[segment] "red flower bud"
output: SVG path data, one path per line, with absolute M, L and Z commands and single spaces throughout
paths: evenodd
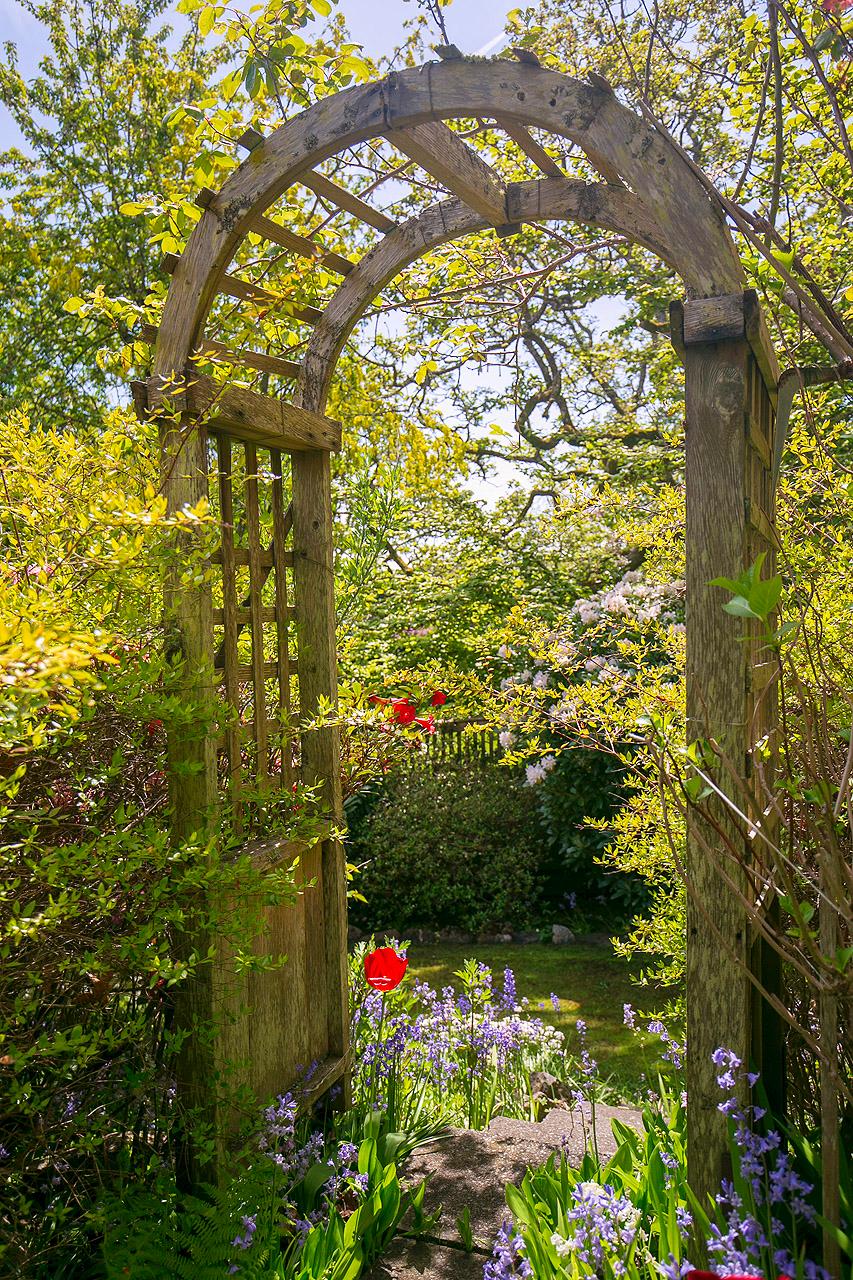
M 417 725 L 429 734 L 434 734 L 436 731 L 435 721 L 433 715 L 429 715 L 422 718 L 416 718 L 414 722 Z
M 408 962 L 407 958 L 399 956 L 392 947 L 381 947 L 365 955 L 364 960 L 364 970 L 366 982 L 374 989 L 385 992 L 395 989 L 401 982 L 405 974 Z
M 431 701 L 431 705 L 436 707 L 443 706 L 447 701 L 447 694 L 441 690 L 437 690 L 432 694 Z
M 372 705 L 386 706 L 388 702 L 388 699 L 380 697 L 379 695 L 371 694 L 368 698 L 368 702 Z
M 406 698 L 395 700 L 392 704 L 392 712 L 394 719 L 402 726 L 410 725 L 414 722 L 416 714 L 416 707 Z

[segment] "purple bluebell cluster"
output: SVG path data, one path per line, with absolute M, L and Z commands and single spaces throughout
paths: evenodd
M 296 1096 L 288 1091 L 263 1111 L 263 1123 L 258 1139 L 259 1150 L 276 1166 L 275 1193 L 280 1227 L 289 1229 L 297 1239 L 306 1236 L 316 1224 L 328 1221 L 331 1210 L 345 1205 L 351 1210 L 353 1194 L 360 1199 L 367 1193 L 369 1177 L 358 1170 L 359 1147 L 350 1141 L 342 1141 L 335 1150 L 329 1151 L 327 1140 L 319 1130 L 305 1134 L 305 1121 L 299 1122 L 299 1104 Z M 244 1252 L 252 1247 L 257 1229 L 257 1215 L 246 1213 L 241 1218 L 242 1226 L 231 1246 Z M 305 1204 L 302 1184 L 308 1171 L 318 1166 L 327 1166 L 328 1177 L 311 1197 L 310 1207 Z M 228 1274 L 237 1274 L 241 1268 L 232 1263 Z
M 256 1216 L 250 1215 L 243 1215 L 241 1220 L 243 1229 L 235 1238 L 232 1242 L 232 1246 L 245 1250 L 251 1247 L 257 1227 Z
M 413 988 L 401 987 L 383 997 L 373 991 L 365 995 L 352 1014 L 352 1039 L 355 1051 L 354 1093 L 357 1101 L 395 1112 L 388 1117 L 393 1128 L 403 1128 L 415 1115 L 427 1109 L 475 1128 L 487 1126 L 493 1114 L 529 1115 L 531 1071 L 560 1068 L 564 1047 L 562 1033 L 540 1018 L 525 1014 L 526 1001 L 519 1000 L 514 974 L 508 967 L 497 990 L 488 967 L 472 962 L 463 971 L 463 990 L 458 994 L 449 985 L 438 992 L 427 983 L 415 980 Z
M 484 1280 L 510 1280 L 515 1277 L 531 1277 L 533 1273 L 531 1265 L 524 1255 L 525 1245 L 522 1236 L 516 1232 L 510 1222 L 505 1221 L 499 1231 L 494 1244 L 492 1256 L 485 1264 L 483 1274 Z
M 572 1190 L 572 1199 L 564 1211 L 570 1233 L 564 1237 L 558 1233 L 552 1234 L 551 1241 L 560 1257 L 572 1256 L 596 1275 L 602 1274 L 606 1267 L 613 1276 L 625 1275 L 627 1269 L 624 1261 L 634 1245 L 641 1213 L 628 1199 L 618 1195 L 610 1185 L 593 1182 L 579 1182 Z
M 784 1217 L 790 1222 L 813 1223 L 817 1215 L 809 1199 L 814 1188 L 798 1174 L 782 1144 L 781 1135 L 775 1130 L 760 1132 L 756 1129 L 765 1116 L 764 1108 L 742 1102 L 740 1097 L 758 1081 L 758 1075 L 744 1070 L 742 1060 L 731 1050 L 721 1047 L 711 1056 L 719 1071 L 716 1082 L 726 1096 L 718 1107 L 733 1123 L 733 1134 L 738 1154 L 739 1173 L 750 1194 L 745 1198 L 731 1182 L 724 1182 L 717 1199 L 724 1221 L 724 1226 L 712 1225 L 708 1248 L 710 1257 L 728 1272 L 744 1272 L 761 1267 L 765 1260 L 772 1259 L 773 1266 L 782 1273 L 799 1274 L 796 1263 L 789 1251 L 778 1244 L 785 1231 Z M 828 1280 L 827 1273 L 817 1264 L 804 1259 L 802 1273 L 807 1280 Z

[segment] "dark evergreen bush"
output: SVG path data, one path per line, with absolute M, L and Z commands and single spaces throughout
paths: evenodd
M 355 886 L 367 902 L 352 904 L 352 922 L 364 928 L 454 927 L 474 932 L 525 926 L 536 915 L 541 894 L 545 838 L 539 820 L 534 789 L 524 785 L 523 775 L 508 770 L 453 762 L 435 768 L 417 767 L 392 775 L 370 809 L 351 816 L 350 860 L 362 867 Z

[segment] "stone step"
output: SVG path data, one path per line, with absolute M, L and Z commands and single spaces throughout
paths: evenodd
M 527 1170 L 542 1165 L 553 1152 L 564 1149 L 571 1164 L 578 1165 L 587 1148 L 597 1143 L 599 1155 L 606 1160 L 617 1149 L 609 1121 L 614 1118 L 638 1128 L 640 1113 L 633 1108 L 598 1105 L 595 1109 L 594 1140 L 591 1111 L 586 1104 L 572 1110 L 554 1108 L 539 1123 L 497 1117 L 486 1131 L 452 1129 L 446 1137 L 416 1149 L 405 1167 L 405 1182 L 415 1184 L 427 1179 L 424 1209 L 429 1215 L 442 1208 L 441 1218 L 432 1231 L 433 1242 L 396 1240 L 392 1249 L 373 1268 L 366 1280 L 482 1280 L 482 1269 L 500 1227 L 509 1215 L 504 1194 L 507 1183 L 520 1184 Z M 457 1220 L 468 1210 L 475 1243 L 483 1252 L 478 1255 L 463 1253 Z

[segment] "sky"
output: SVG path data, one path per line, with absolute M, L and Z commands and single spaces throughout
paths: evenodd
M 402 38 L 405 22 L 416 15 L 415 0 L 339 0 L 339 9 L 346 17 L 353 39 L 363 45 L 368 54 L 378 57 L 390 54 Z M 444 12 L 449 38 L 465 53 L 497 52 L 506 14 L 515 4 L 516 0 L 454 0 Z M 34 74 L 46 48 L 40 24 L 15 0 L 0 0 L 0 35 L 17 46 L 20 70 L 26 79 Z M 17 132 L 5 109 L 0 106 L 0 150 L 18 142 Z

